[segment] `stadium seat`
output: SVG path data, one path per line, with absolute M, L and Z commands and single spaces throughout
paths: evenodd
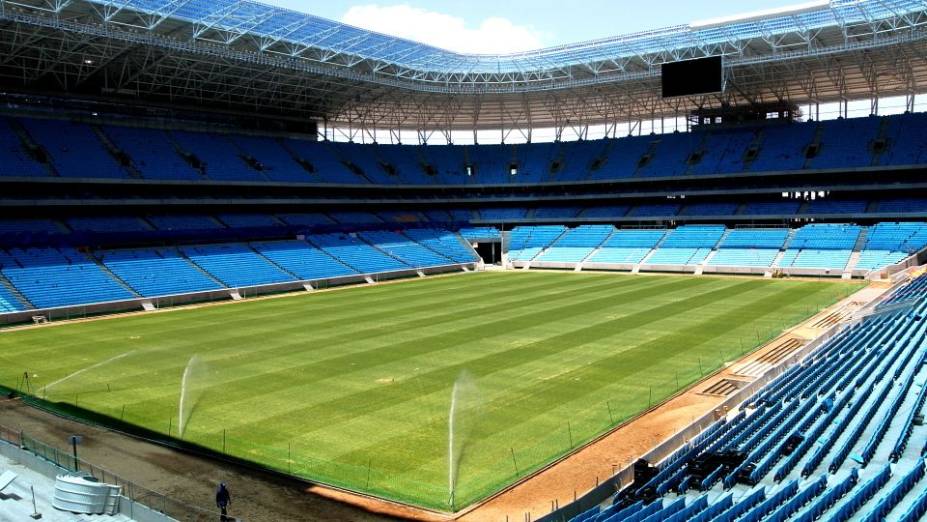
M 103 251 L 98 254 L 104 265 L 141 295 L 145 297 L 164 296 L 219 289 L 223 286 L 198 269 L 187 259 L 181 256 L 179 252 L 172 248 L 154 249 L 130 249 Z
M 58 175 L 70 178 L 128 178 L 128 172 L 121 167 L 106 149 L 103 143 L 90 127 L 84 124 L 41 119 L 21 119 L 22 125 L 35 141 L 42 145 L 48 153 Z
M 662 240 L 667 233 L 666 229 L 644 229 L 640 230 L 630 229 L 616 230 L 601 247 L 588 261 L 594 263 L 629 264 L 637 264 Z
M 360 232 L 357 236 L 374 245 L 380 250 L 397 259 L 409 266 L 419 268 L 443 266 L 453 264 L 452 260 L 429 249 L 419 244 L 400 233 L 384 231 Z
M 19 138 L 9 125 L 11 121 L 6 118 L 0 118 L 0 176 L 9 177 L 43 177 L 50 176 L 50 172 L 40 163 L 31 157 Z
M 2 267 L 2 274 L 37 308 L 49 308 L 103 302 L 126 300 L 137 297 L 134 293 L 113 279 L 83 253 L 71 248 L 31 248 L 9 250 L 10 257 L 16 261 L 16 265 Z
M 139 217 L 125 216 L 118 216 L 114 217 L 78 217 L 67 219 L 67 226 L 76 232 L 94 232 L 98 233 L 121 232 L 136 232 L 153 230 L 152 227 Z
M 203 245 L 184 247 L 180 248 L 186 257 L 228 287 L 242 287 L 285 282 L 294 280 L 294 278 L 270 262 L 247 245 L 241 244 L 220 244 L 218 245 Z
M 63 234 L 69 231 L 57 222 L 50 219 L 0 219 L 0 234 L 13 235 L 48 234 Z
M 357 275 L 357 271 L 340 262 L 335 258 L 316 247 L 304 241 L 289 241 L 255 242 L 251 245 L 262 255 L 298 278 L 306 281 L 334 278 L 353 275 Z
M 545 253 L 537 258 L 538 261 L 576 263 L 581 262 L 609 237 L 616 230 L 610 225 L 584 225 L 569 230 L 556 240 Z
M 498 229 L 490 227 L 472 227 L 470 228 L 463 228 L 459 230 L 460 235 L 466 239 L 472 241 L 488 241 L 501 240 L 501 235 Z
M 157 229 L 165 231 L 180 230 L 184 231 L 191 230 L 204 230 L 221 229 L 225 226 L 211 216 L 197 215 L 181 215 L 154 215 L 148 217 L 148 221 L 152 223 Z
M 411 266 L 363 241 L 355 237 L 343 234 L 315 234 L 306 237 L 310 242 L 355 271 L 362 274 L 373 274 L 404 270 L 409 270 Z
M 321 225 L 326 226 L 336 224 L 333 220 L 324 214 L 320 213 L 307 213 L 303 214 L 278 214 L 277 217 L 283 222 L 289 225 L 309 228 Z
M 194 155 L 200 163 L 202 170 L 202 175 L 211 180 L 222 181 L 255 182 L 267 181 L 267 177 L 261 172 L 250 166 L 242 157 L 241 151 L 225 136 L 217 134 L 174 130 L 170 134 L 171 138 L 183 152 Z
M 567 231 L 566 227 L 557 225 L 549 226 L 522 226 L 516 227 L 511 231 L 508 246 L 508 255 L 510 260 L 515 261 L 530 261 Z
M 271 228 L 283 226 L 283 224 L 273 216 L 268 214 L 239 214 L 225 213 L 216 216 L 221 222 L 230 228 Z
M 477 257 L 472 249 L 465 246 L 459 237 L 450 231 L 438 229 L 425 229 L 413 228 L 405 231 L 405 235 L 427 248 L 447 258 L 456 263 L 467 263 L 479 261 Z
M 927 354 L 921 349 L 926 327 L 920 318 L 927 308 L 927 276 L 922 276 L 894 291 L 886 302 L 914 302 L 913 308 L 895 309 L 865 317 L 826 340 L 808 361 L 784 371 L 748 400 L 736 416 L 724 417 L 667 457 L 647 484 L 635 484 L 615 497 L 614 507 L 584 512 L 572 520 L 607 520 L 626 509 L 640 513 L 638 499 L 657 497 L 655 503 L 664 511 L 672 500 L 671 492 L 683 493 L 691 487 L 714 490 L 711 485 L 720 478 L 725 489 L 735 490 L 733 495 L 720 496 L 690 516 L 690 520 L 761 520 L 809 522 L 819 520 L 914 520 L 927 510 L 920 485 L 926 472 L 922 444 L 907 446 L 913 426 L 912 420 L 927 400 L 927 392 L 921 387 L 916 394 L 909 393 L 921 380 Z M 693 482 L 694 464 L 700 457 L 726 455 L 742 459 L 736 467 L 721 467 Z M 760 241 L 779 241 L 770 230 Z M 677 512 L 684 512 L 693 504 L 689 503 Z M 736 244 L 749 238 L 735 237 Z
M 20 300 L 15 297 L 9 288 L 6 287 L 2 281 L 0 281 L 0 313 L 14 312 L 26 309 L 28 306 Z
M 768 123 L 759 128 L 694 130 L 690 132 L 569 142 L 470 146 L 448 145 L 417 146 L 322 142 L 239 133 L 161 129 L 105 124 L 97 128 L 84 124 L 32 118 L 6 119 L 0 127 L 0 157 L 3 165 L 2 176 L 91 178 L 126 178 L 131 176 L 154 180 L 328 184 L 425 185 L 521 184 L 716 175 L 741 175 L 745 173 L 917 165 L 927 162 L 927 145 L 919 137 L 927 125 L 924 114 L 906 114 L 881 117 L 850 118 L 819 122 Z M 540 209 L 539 219 L 575 217 L 582 207 L 556 206 Z M 683 210 L 683 215 L 727 215 L 727 202 Z M 16 130 L 20 124 L 28 137 L 48 152 L 48 167 L 40 162 L 35 151 L 29 151 Z M 630 215 L 642 217 L 672 216 L 671 207 L 637 209 Z M 809 210 L 816 214 L 839 213 L 849 207 L 812 204 Z M 483 220 L 513 219 L 508 211 L 489 210 Z M 877 141 L 887 144 L 876 152 L 871 145 Z M 815 145 L 815 153 L 806 155 L 808 146 Z M 68 132 L 59 134 L 60 125 L 67 125 Z M 757 214 L 756 209 L 748 208 L 744 213 Z M 508 169 L 517 166 L 515 176 Z
M 152 129 L 135 128 L 112 125 L 103 127 L 103 132 L 114 144 L 117 148 L 126 154 L 131 161 L 133 166 L 147 179 L 176 180 L 197 180 L 202 179 L 200 173 L 189 164 L 177 151 L 175 146 L 164 131 Z

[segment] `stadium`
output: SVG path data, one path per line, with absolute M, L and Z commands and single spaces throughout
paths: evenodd
M 229 484 L 237 520 L 624 521 L 917 521 L 927 515 L 927 426 L 927 181 L 927 114 L 920 96 L 927 79 L 927 3 L 911 0 L 820 0 L 795 6 L 508 54 L 462 53 L 250 0 L 0 0 L 0 520 L 215 520 L 217 483 Z

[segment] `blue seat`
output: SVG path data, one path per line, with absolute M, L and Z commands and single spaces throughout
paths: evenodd
M 78 217 L 67 219 L 67 225 L 73 230 L 79 232 L 95 232 L 99 233 L 120 232 L 132 232 L 149 231 L 153 228 L 138 217 L 130 216 L 117 216 L 113 217 Z
M 58 174 L 63 177 L 74 178 L 128 178 L 128 171 L 122 168 L 104 147 L 103 143 L 89 126 L 79 123 L 34 119 L 21 119 L 22 125 L 37 143 L 41 144 L 48 153 L 50 160 Z
M 417 268 L 435 267 L 453 264 L 453 260 L 417 243 L 401 233 L 385 231 L 370 231 L 368 232 L 361 232 L 357 235 L 377 247 L 381 251 L 409 266 Z
M 13 293 L 0 282 L 0 313 L 4 313 L 20 311 L 28 308 L 28 305 L 13 295 Z
M 178 230 L 188 231 L 195 230 L 211 230 L 225 228 L 222 224 L 210 216 L 198 215 L 153 215 L 148 217 L 148 221 L 152 223 L 157 229 L 165 231 Z
M 307 236 L 307 240 L 344 264 L 361 274 L 373 274 L 405 270 L 410 270 L 411 266 L 381 251 L 359 239 L 346 234 L 315 234 Z
M 544 254 L 539 257 L 538 261 L 576 263 L 582 261 L 609 237 L 616 229 L 610 225 L 582 225 L 566 232 L 555 241 Z
M 74 249 L 35 248 L 26 250 L 12 249 L 9 253 L 18 265 L 3 267 L 2 271 L 5 277 L 37 308 L 50 308 L 91 303 L 117 301 L 138 297 L 114 280 L 86 255 Z
M 725 227 L 722 225 L 684 225 L 668 232 L 661 246 L 663 248 L 707 248 L 709 249 L 714 248 L 725 232 Z
M 711 248 L 682 248 L 660 247 L 651 256 L 646 259 L 646 263 L 652 265 L 693 265 L 701 263 L 710 254 Z
M 197 180 L 202 179 L 200 173 L 191 166 L 177 151 L 166 132 L 160 130 L 125 127 L 112 125 L 103 127 L 104 134 L 122 151 L 131 159 L 132 165 L 145 179 L 178 180 Z
M 567 228 L 561 225 L 545 225 L 541 226 L 522 226 L 516 227 L 511 231 L 508 246 L 508 256 L 510 260 L 517 261 L 530 261 L 567 231 Z
M 99 255 L 104 265 L 141 295 L 147 297 L 154 297 L 220 289 L 222 286 L 197 269 L 191 262 L 183 258 L 177 250 L 170 248 L 144 248 L 101 251 Z
M 288 241 L 254 242 L 250 244 L 262 255 L 298 278 L 306 281 L 334 278 L 353 275 L 358 275 L 356 271 L 320 249 L 304 241 L 292 240 Z
M 202 167 L 203 176 L 211 180 L 221 181 L 252 182 L 268 181 L 266 177 L 246 163 L 240 150 L 225 136 L 211 133 L 174 130 L 170 132 L 171 139 L 185 152 L 196 156 Z
M 49 219 L 14 218 L 12 219 L 0 219 L 0 235 L 34 235 L 63 234 L 67 231 L 54 221 Z
M 47 168 L 31 157 L 23 145 L 20 139 L 9 125 L 10 121 L 6 118 L 0 118 L 0 176 L 9 177 L 46 177 L 51 175 Z
M 435 252 L 456 263 L 469 263 L 478 261 L 478 258 L 472 249 L 465 246 L 457 235 L 449 231 L 441 229 L 425 229 L 413 228 L 405 231 L 405 235 L 427 248 Z
M 336 223 L 329 217 L 322 213 L 302 213 L 300 214 L 278 214 L 277 217 L 284 223 L 291 226 L 304 227 L 309 228 L 317 226 L 329 226 Z
M 356 225 L 365 224 L 381 224 L 385 222 L 382 219 L 374 213 L 370 212 L 352 211 L 334 211 L 327 214 L 337 222 L 343 224 L 352 224 Z
M 285 282 L 296 280 L 292 276 L 280 269 L 247 245 L 241 244 L 220 244 L 218 245 L 204 245 L 181 247 L 181 251 L 192 261 L 228 287 L 243 287 Z
M 278 220 L 273 216 L 268 214 L 246 213 L 241 214 L 223 213 L 216 217 L 224 224 L 230 228 L 271 228 L 284 226 L 282 222 Z
M 461 236 L 466 239 L 472 241 L 488 241 L 501 240 L 501 235 L 498 229 L 491 227 L 469 227 L 467 228 L 463 228 L 458 231 Z

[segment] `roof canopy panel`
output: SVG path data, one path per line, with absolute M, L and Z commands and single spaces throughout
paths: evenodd
M 788 34 L 811 35 L 822 30 L 838 28 L 852 38 L 886 30 L 877 27 L 882 20 L 894 27 L 916 24 L 927 8 L 921 0 L 843 0 L 819 1 L 789 9 L 773 10 L 763 15 L 666 28 L 520 53 L 492 55 L 460 54 L 409 40 L 361 29 L 323 18 L 247 0 L 84 0 L 99 10 L 107 22 L 130 25 L 152 31 L 165 20 L 190 24 L 192 38 L 231 44 L 246 37 L 256 42 L 260 50 L 311 59 L 324 63 L 363 65 L 374 76 L 397 77 L 420 82 L 528 83 L 572 76 L 571 71 L 577 67 L 594 71 L 610 61 L 619 69 L 621 63 L 631 61 L 651 65 L 687 57 L 713 55 L 740 55 L 755 40 L 770 44 L 776 53 L 793 46 L 781 41 Z M 54 10 L 64 12 L 70 2 L 59 0 Z M 24 0 L 21 4 L 30 5 L 31 0 Z

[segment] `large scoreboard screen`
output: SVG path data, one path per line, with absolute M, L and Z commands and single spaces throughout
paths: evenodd
M 664 98 L 691 95 L 707 94 L 721 92 L 723 88 L 723 80 L 722 57 L 714 57 L 666 63 L 662 65 L 662 94 Z

